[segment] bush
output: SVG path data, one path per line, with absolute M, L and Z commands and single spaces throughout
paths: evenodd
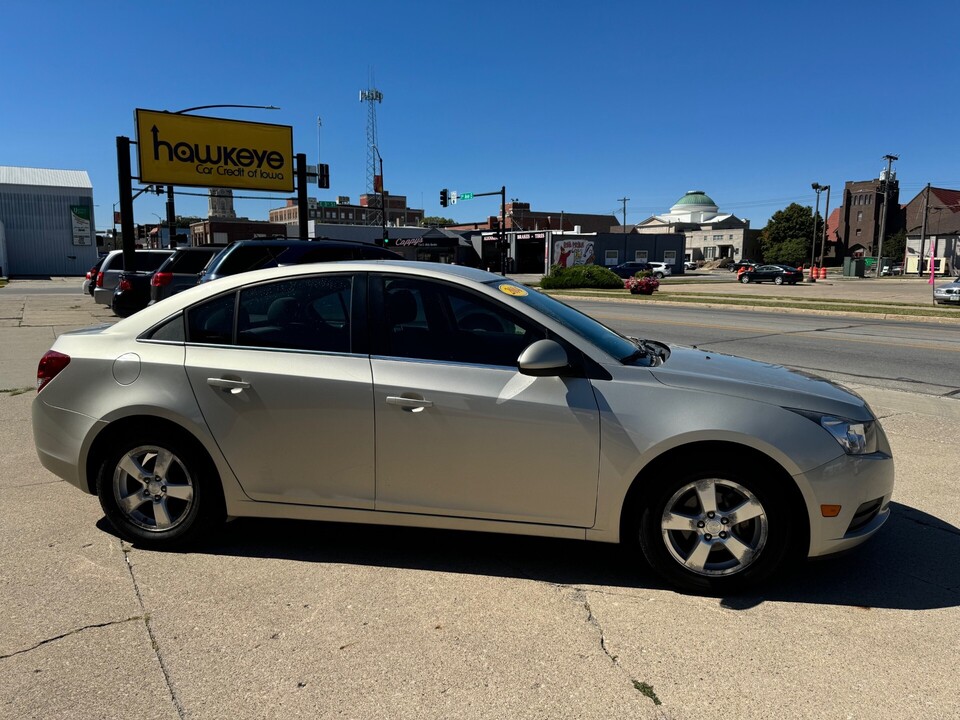
M 623 288 L 623 280 L 609 269 L 597 265 L 589 264 L 570 267 L 564 267 L 557 265 L 552 266 L 550 273 L 541 280 L 540 287 L 544 289 L 597 288 L 612 289 L 618 289 Z

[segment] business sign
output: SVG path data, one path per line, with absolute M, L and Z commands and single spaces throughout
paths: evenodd
M 136 114 L 138 152 L 138 175 L 141 183 L 290 192 L 294 189 L 294 159 L 291 127 L 137 109 Z
M 92 246 L 91 220 L 91 210 L 90 206 L 82 205 L 70 205 L 72 225 L 72 242 L 74 246 Z

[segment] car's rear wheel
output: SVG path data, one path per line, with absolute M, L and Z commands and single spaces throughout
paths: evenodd
M 784 494 L 774 484 L 780 479 L 740 470 L 724 469 L 683 473 L 659 487 L 640 516 L 639 539 L 644 555 L 653 568 L 672 584 L 685 589 L 703 592 L 735 592 L 761 581 L 777 570 L 786 559 L 793 525 Z
M 104 512 L 121 537 L 141 546 L 160 548 L 180 547 L 195 541 L 205 532 L 218 526 L 223 517 L 223 500 L 219 477 L 212 463 L 200 449 L 180 437 L 157 430 L 127 435 L 116 442 L 102 464 L 97 479 L 97 492 Z
M 774 281 L 776 285 L 782 285 L 784 281 L 782 277 L 778 276 L 776 277 L 775 277 Z
M 742 284 L 746 284 L 750 283 L 750 277 L 745 273 L 741 275 L 739 279 Z
M 654 276 L 659 280 L 664 278 L 664 273 L 658 271 L 654 273 Z

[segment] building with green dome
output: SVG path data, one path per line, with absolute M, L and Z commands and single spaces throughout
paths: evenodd
M 664 214 L 654 215 L 637 224 L 633 231 L 642 234 L 680 233 L 685 237 L 685 261 L 708 261 L 730 258 L 735 260 L 759 258 L 759 231 L 750 229 L 749 219 L 741 219 L 732 214 L 720 213 L 718 204 L 703 190 L 692 190 L 687 192 Z

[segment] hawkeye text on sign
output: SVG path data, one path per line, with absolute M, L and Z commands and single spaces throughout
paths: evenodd
M 137 109 L 136 114 L 140 183 L 292 192 L 294 188 L 294 162 L 292 128 L 287 126 L 239 121 Z

